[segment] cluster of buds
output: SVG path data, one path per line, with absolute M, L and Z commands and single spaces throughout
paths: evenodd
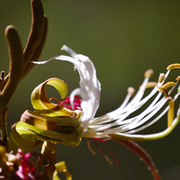
M 66 167 L 66 165 L 64 161 L 58 162 L 60 163 L 53 164 L 46 158 L 47 154 L 47 150 L 43 150 L 42 154 L 40 155 L 36 153 L 32 153 L 28 152 L 29 153 L 25 153 L 20 149 L 18 149 L 16 154 L 11 153 L 7 153 L 5 148 L 2 146 L 0 146 L 0 179 L 9 180 L 48 180 L 52 177 L 53 180 L 59 180 L 58 174 L 59 172 L 63 172 L 64 173 L 68 180 L 72 179 L 71 175 L 68 171 Z M 55 168 L 52 168 L 52 164 L 53 166 Z
M 18 149 L 16 154 L 8 153 L 6 153 L 6 149 L 2 146 L 0 146 L 0 179 L 13 180 L 11 179 L 18 180 L 37 180 L 35 179 L 44 180 L 48 180 L 48 178 L 46 175 L 44 166 L 38 161 L 38 155 L 34 153 L 26 153 L 25 155 L 21 149 Z

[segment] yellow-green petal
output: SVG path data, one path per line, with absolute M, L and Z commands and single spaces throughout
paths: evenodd
M 60 178 L 58 176 L 58 172 L 63 172 L 65 174 L 66 180 L 72 180 L 72 175 L 71 174 L 67 169 L 66 165 L 64 161 L 62 161 L 60 162 L 56 164 L 55 163 L 56 170 L 53 175 L 53 180 L 60 180 Z
M 60 106 L 49 101 L 49 100 L 46 93 L 46 85 L 50 85 L 54 87 L 59 93 L 61 97 L 60 101 L 62 101 L 67 97 L 68 91 L 68 87 L 65 82 L 57 78 L 50 78 L 36 87 L 33 91 L 31 95 L 31 102 L 35 110 L 39 111 L 40 112 L 49 116 L 76 116 L 76 113 L 62 106 Z
M 62 143 L 71 146 L 76 146 L 80 143 L 81 139 L 82 128 L 81 123 L 77 124 L 78 125 L 73 128 L 75 129 L 70 128 L 70 130 L 68 126 L 57 126 L 57 128 L 53 130 L 46 130 L 27 123 L 22 121 L 18 121 L 13 128 L 10 136 L 9 145 L 11 149 L 15 150 L 18 148 L 20 148 L 26 151 L 31 151 L 35 149 L 42 144 L 43 141 L 49 141 L 57 143 Z

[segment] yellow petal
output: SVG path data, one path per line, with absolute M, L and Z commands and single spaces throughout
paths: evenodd
M 62 161 L 60 162 L 56 164 L 55 163 L 56 170 L 53 175 L 53 180 L 60 180 L 58 176 L 58 172 L 63 172 L 65 174 L 66 180 L 72 180 L 72 176 L 68 170 L 67 169 L 66 165 L 64 161 Z
M 54 87 L 59 93 L 61 97 L 61 100 L 64 100 L 67 96 L 68 92 L 68 88 L 65 82 L 57 78 L 50 78 L 36 87 L 33 91 L 31 95 L 31 102 L 35 110 L 36 110 L 42 113 L 42 114 L 46 114 L 49 116 L 76 116 L 76 113 L 62 106 L 60 106 L 49 101 L 49 100 L 46 93 L 46 85 L 50 85 Z

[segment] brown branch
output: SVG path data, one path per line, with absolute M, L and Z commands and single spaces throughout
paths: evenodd
M 10 66 L 9 73 L 2 81 L 1 77 L 0 84 L 0 92 L 1 90 L 0 99 L 0 111 L 2 111 L 2 109 L 6 107 L 16 88 L 20 80 L 22 80 L 32 68 L 34 66 L 30 63 L 31 59 L 36 60 L 34 59 L 38 60 L 39 58 L 45 42 L 47 31 L 47 18 L 45 17 L 42 4 L 40 0 L 31 0 L 32 16 L 32 23 L 30 32 L 26 47 L 25 46 L 24 52 L 22 49 L 19 37 L 17 33 L 17 32 L 13 26 L 8 26 L 6 29 L 5 34 L 7 39 L 10 57 Z
M 40 0 L 33 0 L 31 1 L 32 15 L 32 21 L 31 28 L 29 36 L 26 47 L 25 48 L 23 52 L 24 56 L 24 69 L 34 54 L 35 52 L 42 40 L 42 37 L 44 33 L 44 29 L 45 21 L 43 8 L 42 4 Z
M 5 35 L 7 40 L 9 53 L 10 62 L 9 69 L 9 77 L 5 84 L 3 89 L 0 95 L 0 111 L 2 111 L 2 109 L 6 107 L 13 94 L 15 91 L 18 84 L 19 83 L 23 68 L 23 59 L 22 48 L 21 44 L 20 39 L 16 30 L 13 26 L 8 26 L 5 30 Z
M 7 152 L 9 148 L 8 145 L 8 140 L 7 125 L 7 113 L 9 109 L 6 107 L 6 109 L 5 107 L 0 115 L 0 125 L 1 135 L 2 139 L 1 137 L 0 145 L 4 146 L 6 149 Z
M 3 71 L 1 72 L 0 79 L 0 113 L 2 117 L 0 118 L 1 124 L 0 130 L 2 130 L 1 137 L 2 135 L 2 141 L 6 141 L 7 139 L 7 130 L 6 123 L 1 122 L 3 121 L 1 120 L 6 119 L 6 113 L 4 113 L 10 100 L 16 89 L 18 84 L 26 75 L 32 68 L 34 66 L 29 62 L 33 59 L 34 60 L 38 60 L 39 58 L 45 42 L 47 31 L 47 18 L 45 17 L 41 0 L 31 0 L 32 17 L 32 21 L 31 28 L 28 40 L 25 48 L 23 52 L 23 50 L 21 44 L 20 39 L 16 30 L 13 26 L 8 26 L 5 31 L 5 38 L 6 36 L 8 46 L 10 63 L 9 68 L 9 73 L 5 78 L 5 72 Z M 8 147 L 7 142 L 3 143 L 5 144 L 6 148 Z
M 41 41 L 39 45 L 34 52 L 34 53 L 30 60 L 37 61 L 39 58 L 41 54 L 42 50 L 43 49 L 47 34 L 48 22 L 46 17 L 45 15 L 44 20 L 45 20 L 44 29 Z M 22 74 L 22 78 L 21 76 L 22 80 L 34 66 L 35 65 L 30 62 L 29 61 L 25 68 L 24 69 Z

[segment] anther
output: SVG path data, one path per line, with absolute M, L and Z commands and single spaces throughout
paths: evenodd
M 135 91 L 136 90 L 132 87 L 128 87 L 127 92 L 128 90 L 128 95 L 129 93 L 131 97 L 134 95 Z
M 180 81 L 180 76 L 179 76 L 174 80 L 179 81 Z
M 158 80 L 159 83 L 162 83 L 163 79 L 164 81 L 165 75 L 164 73 L 160 73 Z
M 175 85 L 175 83 L 173 82 L 167 82 L 167 83 L 159 87 L 158 86 L 159 91 L 163 91 L 166 98 L 169 97 L 167 88 Z
M 172 64 L 167 67 L 167 70 L 175 69 L 176 68 L 180 68 L 180 64 L 178 63 L 174 63 L 176 64 Z
M 144 76 L 149 78 L 150 77 L 153 75 L 154 71 L 151 69 L 149 69 L 145 71 Z
M 156 86 L 157 84 L 157 82 L 149 82 L 146 84 L 146 88 L 152 88 Z
M 175 85 L 175 83 L 173 82 L 168 82 L 162 85 L 163 86 L 158 87 L 160 90 L 163 89 L 161 90 L 166 89 Z

